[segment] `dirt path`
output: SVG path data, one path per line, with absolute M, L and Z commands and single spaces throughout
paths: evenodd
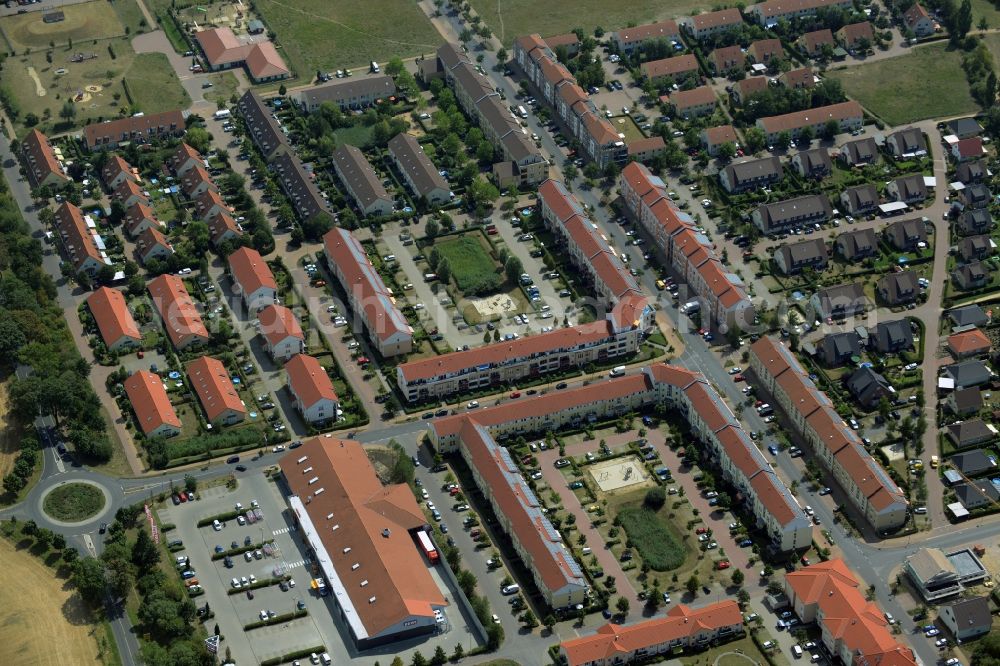
M 4 563 L 4 585 L 0 587 L 0 656 L 5 664 L 32 666 L 61 666 L 65 664 L 99 664 L 97 643 L 93 635 L 94 627 L 89 620 L 89 614 L 78 594 L 53 575 L 53 571 L 27 551 L 20 551 L 6 539 L 0 539 L 0 558 Z
M 40 80 L 35 69 L 32 66 L 27 67 L 27 72 L 32 79 L 35 83 L 36 87 L 36 92 L 37 96 L 42 97 L 46 96 L 47 92 Z

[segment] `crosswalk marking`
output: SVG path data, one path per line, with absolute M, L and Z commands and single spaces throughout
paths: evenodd
M 287 533 L 291 530 L 287 527 L 279 529 L 273 531 L 273 535 L 276 536 Z
M 303 559 L 298 561 L 285 564 L 286 569 L 287 569 L 297 568 L 302 566 L 306 563 Z

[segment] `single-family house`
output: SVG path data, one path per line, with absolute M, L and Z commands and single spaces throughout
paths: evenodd
M 876 212 L 880 201 L 878 192 L 874 184 L 869 183 L 861 185 L 849 187 L 842 192 L 840 196 L 840 201 L 842 209 L 852 216 L 862 217 Z
M 992 256 L 996 248 L 996 244 L 989 235 L 981 235 L 971 236 L 962 238 L 957 245 L 957 252 L 958 256 L 962 261 L 967 262 L 986 259 Z
M 709 56 L 709 61 L 712 67 L 713 73 L 718 76 L 723 75 L 732 70 L 743 71 L 746 66 L 746 54 L 738 44 L 733 46 L 721 47 L 714 50 Z
M 978 327 L 973 329 L 950 335 L 947 340 L 947 345 L 950 353 L 957 360 L 985 355 L 989 353 L 991 349 L 991 341 Z
M 983 288 L 990 282 L 990 272 L 982 262 L 975 261 L 964 265 L 951 272 L 951 276 L 954 283 L 958 288 L 966 291 Z
M 858 357 L 861 353 L 860 340 L 858 334 L 853 331 L 826 334 L 817 347 L 818 354 L 828 367 L 840 367 L 850 362 L 853 357 Z
M 836 38 L 847 52 L 862 51 L 871 49 L 874 43 L 874 31 L 871 23 L 867 21 L 856 23 L 846 25 L 836 32 Z
M 955 454 L 949 458 L 949 463 L 961 473 L 964 477 L 974 477 L 994 472 L 997 468 L 997 461 L 993 454 L 982 449 L 974 449 L 970 451 L 960 452 Z
M 830 318 L 840 319 L 865 313 L 868 306 L 868 300 L 864 293 L 863 285 L 858 282 L 846 284 L 823 288 L 813 294 L 810 301 L 817 315 L 823 319 Z
M 988 174 L 986 165 L 984 159 L 977 159 L 961 163 L 957 166 L 954 179 L 966 185 L 983 182 Z
M 776 266 L 783 274 L 788 275 L 796 274 L 807 268 L 820 272 L 826 268 L 828 260 L 828 252 L 826 244 L 821 238 L 813 238 L 794 243 L 783 244 L 774 251 L 773 258 Z
M 861 367 L 852 374 L 845 382 L 847 390 L 864 409 L 871 409 L 879 405 L 882 398 L 892 400 L 896 393 L 886 378 L 869 367 Z
M 920 38 L 928 36 L 934 33 L 938 27 L 925 9 L 919 3 L 915 3 L 902 15 L 903 23 L 906 28 L 913 32 L 916 37 Z
M 956 221 L 954 227 L 960 235 L 966 235 L 981 234 L 989 232 L 992 227 L 993 223 L 992 217 L 987 209 L 983 208 L 963 211 Z
M 775 38 L 757 40 L 751 43 L 747 51 L 749 58 L 753 63 L 766 64 L 775 58 L 779 58 L 783 56 L 783 48 L 780 40 Z
M 702 86 L 689 90 L 682 90 L 671 93 L 667 98 L 667 102 L 674 110 L 677 115 L 683 118 L 688 118 L 709 115 L 714 112 L 717 100 L 714 91 L 708 86 Z
M 986 326 L 990 319 L 980 305 L 974 304 L 957 308 L 949 311 L 948 316 L 956 328 L 973 327 L 981 327 Z
M 732 125 L 724 125 L 705 129 L 701 133 L 701 139 L 702 145 L 707 151 L 709 155 L 715 157 L 718 153 L 720 147 L 724 144 L 730 143 L 738 147 L 738 138 L 735 130 Z
M 987 442 L 997 437 L 997 432 L 980 418 L 973 418 L 953 423 L 945 427 L 945 434 L 951 440 L 955 447 L 961 449 Z
M 948 133 L 955 136 L 959 139 L 963 139 L 971 137 L 978 136 L 982 133 L 983 128 L 974 117 L 966 117 L 950 120 L 945 123 Z
M 961 599 L 952 603 L 939 607 L 938 618 L 959 644 L 963 643 L 990 632 L 992 627 L 992 615 L 988 597 L 983 596 Z
M 921 204 L 927 199 L 928 191 L 923 178 L 922 174 L 912 174 L 897 178 L 889 182 L 886 188 L 886 194 L 894 200 L 909 204 Z
M 838 235 L 834 243 L 836 253 L 848 262 L 855 262 L 866 258 L 875 256 L 878 252 L 878 241 L 874 230 L 870 228 L 866 228 L 844 232 Z
M 983 407 L 983 398 L 979 387 L 968 387 L 961 389 L 957 389 L 948 394 L 945 404 L 950 411 L 956 415 L 962 417 L 978 413 Z
M 806 55 L 813 58 L 820 57 L 823 53 L 825 47 L 833 48 L 836 44 L 833 33 L 830 29 L 822 29 L 803 34 L 797 41 L 800 48 L 804 51 Z
M 876 291 L 878 299 L 882 304 L 892 307 L 915 302 L 920 290 L 916 271 L 908 270 L 902 272 L 886 274 L 876 282 Z
M 887 241 L 898 251 L 909 252 L 926 247 L 928 238 L 925 223 L 920 219 L 912 218 L 894 222 L 886 227 L 884 232 Z
M 987 208 L 992 199 L 992 195 L 987 185 L 983 183 L 974 183 L 967 186 L 959 192 L 958 197 L 965 209 L 976 210 Z
M 920 128 L 916 127 L 908 127 L 896 131 L 888 135 L 885 140 L 885 145 L 890 154 L 898 158 L 909 158 L 917 156 L 922 156 L 927 154 L 927 147 L 924 135 Z
M 298 354 L 284 365 L 288 378 L 288 387 L 297 409 L 305 421 L 311 424 L 325 423 L 336 419 L 339 408 L 339 400 L 327 371 L 323 368 L 318 360 L 306 354 Z
M 796 171 L 805 178 L 821 179 L 829 175 L 832 171 L 832 163 L 828 151 L 824 148 L 816 148 L 800 151 L 793 156 L 791 162 Z
M 873 335 L 870 336 L 870 346 L 881 355 L 892 354 L 915 349 L 915 343 L 912 328 L 909 321 L 905 319 L 900 319 L 884 322 L 880 322 L 875 326 Z
M 803 89 L 815 87 L 816 78 L 811 67 L 802 67 L 793 69 L 783 72 L 777 77 L 777 81 L 786 88 L 795 89 Z
M 992 374 L 988 367 L 980 360 L 968 360 L 945 366 L 943 372 L 943 376 L 954 381 L 954 389 L 976 386 L 981 386 L 991 381 Z
M 869 136 L 864 138 L 857 139 L 846 142 L 840 147 L 839 158 L 846 166 L 856 166 L 876 163 L 879 158 L 878 146 L 875 140 Z
M 987 153 L 983 145 L 982 138 L 977 136 L 961 139 L 950 146 L 950 153 L 953 160 L 960 163 L 980 159 Z
M 305 346 L 305 338 L 297 317 L 290 309 L 282 305 L 272 303 L 264 307 L 257 315 L 258 329 L 264 340 L 266 349 L 272 359 L 278 362 L 286 361 L 295 355 L 304 352 Z
M 228 264 L 233 284 L 234 292 L 240 294 L 243 303 L 249 313 L 256 313 L 266 306 L 276 302 L 277 296 L 277 286 L 274 276 L 264 260 L 256 250 L 248 247 L 242 247 L 228 256 Z
M 767 91 L 768 87 L 767 78 L 760 76 L 752 76 L 743 79 L 733 84 L 730 95 L 733 100 L 734 104 L 741 106 L 745 105 L 749 98 L 753 95 Z

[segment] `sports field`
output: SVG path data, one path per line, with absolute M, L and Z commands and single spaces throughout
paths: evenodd
M 37 11 L 6 17 L 1 24 L 8 42 L 15 52 L 22 53 L 27 49 L 49 48 L 50 42 L 54 42 L 57 47 L 66 45 L 71 41 L 78 46 L 83 41 L 121 36 L 125 34 L 124 28 L 111 4 L 102 0 L 79 4 L 65 5 L 58 8 L 66 15 L 64 20 L 46 24 L 42 18 L 47 12 Z
M 537 32 L 544 37 L 567 33 L 576 28 L 582 28 L 587 34 L 593 34 L 594 29 L 599 26 L 609 31 L 632 25 L 639 25 L 663 19 L 686 16 L 697 10 L 706 11 L 719 4 L 708 0 L 669 0 L 665 2 L 654 0 L 631 0 L 627 2 L 609 3 L 603 0 L 551 0 L 545 3 L 534 0 L 469 0 L 471 5 L 508 48 L 516 37 Z
M 103 629 L 93 623 L 93 618 L 77 593 L 27 550 L 19 550 L 6 539 L 0 538 L 0 559 L 4 564 L 4 583 L 0 588 L 0 649 L 4 663 L 13 666 L 62 666 L 68 664 L 95 664 L 102 663 L 98 656 L 98 645 L 94 635 L 104 635 Z
M 276 33 L 281 51 L 299 77 L 312 78 L 316 71 L 367 65 L 371 61 L 385 62 L 393 56 L 407 57 L 432 53 L 443 41 L 420 8 L 411 0 L 368 0 L 361 2 L 329 2 L 325 0 L 257 0 L 255 7 L 269 28 Z
M 897 125 L 924 119 L 945 117 L 974 112 L 979 108 L 971 96 L 961 65 L 960 51 L 949 50 L 944 42 L 915 48 L 905 55 L 866 64 L 827 71 L 827 75 L 841 81 L 846 94 L 891 125 Z M 912 72 L 920 72 L 920 77 L 914 77 Z

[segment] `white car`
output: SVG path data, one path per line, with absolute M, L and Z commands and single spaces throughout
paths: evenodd
M 471 401 L 467 404 L 467 409 L 474 409 L 479 407 L 479 402 L 475 400 Z

